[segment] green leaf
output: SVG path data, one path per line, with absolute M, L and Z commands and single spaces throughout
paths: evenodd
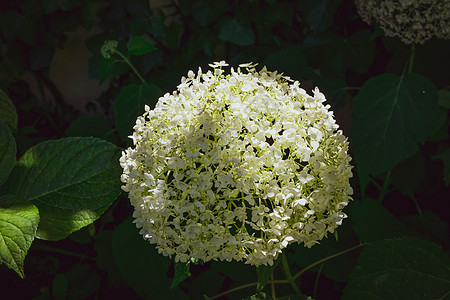
M 179 288 L 170 289 L 172 280 L 165 275 L 170 265 L 170 259 L 159 254 L 153 245 L 143 239 L 138 230 L 130 218 L 124 222 L 115 228 L 113 235 L 112 248 L 115 263 L 122 277 L 127 284 L 134 289 L 139 296 L 143 298 L 156 299 L 184 299 L 183 294 Z
M 350 216 L 354 224 L 354 229 L 358 237 L 361 242 L 366 242 L 402 236 L 417 236 L 417 233 L 407 227 L 386 209 L 376 200 L 370 198 L 366 198 L 361 201 L 356 201 L 353 206 Z
M 333 235 L 329 235 L 320 241 L 320 244 L 315 245 L 311 248 L 307 248 L 302 244 L 294 244 L 289 246 L 290 251 L 287 254 L 288 261 L 296 264 L 301 269 L 308 267 L 318 261 L 341 252 L 355 247 L 359 242 L 357 237 L 353 231 L 353 225 L 350 219 L 346 219 L 343 223 L 337 230 L 339 238 L 338 241 Z M 319 272 L 328 278 L 340 282 L 347 282 L 349 274 L 350 274 L 356 263 L 355 254 L 357 250 L 355 249 L 328 260 L 309 269 L 312 272 Z
M 361 74 L 363 74 L 367 72 L 374 59 L 375 55 L 375 41 L 370 39 L 371 35 L 371 31 L 366 29 L 362 29 L 353 34 L 349 39 L 345 41 L 345 50 L 344 60 L 347 66 L 348 66 L 355 71 Z
M 309 25 L 313 31 L 323 31 L 329 27 L 333 24 L 334 16 L 335 12 L 341 1 L 337 0 L 318 0 L 314 1 L 308 1 L 309 4 L 306 10 L 306 20 Z
M 220 293 L 226 276 L 212 268 L 206 270 L 206 269 L 197 276 L 190 278 L 189 282 L 188 295 L 188 299 L 202 299 L 200 298 L 208 299 L 206 295 L 208 295 L 211 297 Z M 239 292 L 233 293 L 233 297 L 234 296 L 238 299 Z M 213 265 L 214 262 L 210 264 Z
M 371 41 L 370 38 L 371 32 L 365 28 L 354 33 L 348 38 L 343 38 L 324 33 L 316 35 L 317 43 L 321 42 L 324 43 L 328 37 L 330 42 L 333 41 L 333 43 L 325 48 L 325 52 L 322 60 L 321 61 L 321 70 L 323 74 L 333 77 L 345 77 L 344 75 L 348 68 L 362 74 L 367 73 L 367 72 L 373 61 L 375 56 L 375 41 Z M 314 37 L 313 39 L 307 42 L 311 43 L 314 42 Z
M 186 279 L 191 275 L 189 270 L 190 268 L 190 262 L 186 263 L 176 262 L 174 262 L 174 277 L 170 287 L 171 289 L 175 288 L 178 284 L 182 282 Z
M 17 112 L 13 103 L 6 93 L 4 93 L 0 88 L 0 120 L 2 120 L 12 128 L 12 129 L 17 130 L 18 120 Z
M 385 241 L 375 242 L 366 246 L 360 254 L 357 265 L 351 275 L 342 299 L 364 299 L 368 300 L 391 299 L 407 300 L 416 299 L 449 299 L 450 293 L 450 260 L 447 254 L 436 244 L 416 238 L 405 237 Z
M 67 277 L 63 274 L 57 274 L 54 279 L 52 283 L 52 293 L 53 295 L 57 300 L 62 299 L 66 299 L 67 294 L 68 290 L 68 282 Z
M 116 198 L 120 192 L 120 179 L 121 169 L 118 161 L 120 150 L 114 145 L 99 139 L 87 137 L 80 137 L 46 141 L 32 147 L 20 158 L 5 185 L 9 188 L 5 193 L 15 195 L 36 205 L 40 212 L 41 219 L 37 234 L 37 238 L 52 240 L 60 240 L 77 230 L 94 222 Z
M 93 115 L 87 115 L 81 116 L 72 121 L 70 125 L 66 130 L 66 135 L 74 137 L 77 136 L 83 136 L 88 137 L 90 136 L 99 138 L 113 142 L 112 135 L 114 130 L 111 125 L 108 119 L 103 116 L 99 114 Z
M 270 278 L 273 273 L 274 269 L 276 268 L 280 261 L 281 257 L 275 261 L 272 266 L 268 265 L 261 265 L 256 268 L 257 278 L 257 286 L 256 290 L 257 292 L 261 292 L 265 285 L 269 282 Z
M 108 282 L 113 286 L 119 286 L 123 285 L 123 281 L 118 269 L 118 268 L 114 262 L 114 257 L 112 249 L 113 230 L 103 230 L 98 232 L 94 239 L 94 247 L 97 254 L 96 259 L 97 267 L 106 272 L 108 278 Z
M 450 91 L 444 90 L 439 90 L 437 91 L 438 97 L 438 102 L 441 107 L 448 109 L 450 109 Z
M 416 154 L 400 162 L 392 171 L 390 179 L 390 183 L 394 185 L 397 190 L 404 194 L 409 196 L 413 196 L 416 190 L 421 187 L 425 180 L 426 175 L 424 159 L 419 151 Z
M 165 36 L 164 40 L 168 48 L 172 49 L 176 49 L 180 46 L 181 38 L 182 35 L 185 29 L 183 25 L 177 22 L 171 22 L 169 26 L 165 29 Z
M 85 264 L 82 265 L 78 264 L 69 270 L 65 275 L 69 284 L 68 286 L 67 295 L 66 299 L 91 299 L 95 297 L 88 297 L 99 291 L 98 290 L 101 282 L 101 278 L 91 265 Z
M 226 21 L 221 27 L 219 35 L 219 39 L 226 41 L 229 41 L 240 46 L 244 46 L 253 45 L 255 42 L 255 36 L 251 28 L 246 27 L 233 18 Z
M 207 1 L 197 1 L 193 3 L 192 8 L 193 12 L 192 13 L 195 20 L 202 26 L 208 26 L 216 20 L 223 14 L 230 9 L 230 8 L 226 1 L 222 0 L 209 0 Z
M 442 160 L 444 165 L 443 176 L 444 181 L 447 186 L 450 184 L 450 147 L 447 146 L 446 148 L 445 146 L 440 149 L 439 150 L 438 155 L 437 153 L 434 157 L 433 155 L 433 159 L 438 159 Z
M 157 49 L 149 40 L 142 36 L 135 36 L 131 38 L 131 39 L 127 44 L 127 48 L 130 55 L 135 55 L 137 56 L 144 55 L 153 51 Z
M 161 90 L 156 85 L 150 84 L 140 85 L 132 84 L 122 88 L 114 103 L 114 111 L 117 129 L 122 140 L 127 140 L 127 137 L 132 134 L 132 130 L 138 116 L 143 114 L 145 105 L 149 105 L 151 108 L 156 103 L 159 96 L 161 96 Z
M 34 239 L 39 221 L 39 212 L 35 205 L 30 204 L 28 205 L 21 205 L 11 206 L 7 208 L 0 207 L 0 262 L 4 264 L 15 271 L 20 277 L 24 278 L 23 266 L 25 257 Z
M 353 102 L 353 113 L 354 119 L 351 134 L 355 154 L 355 158 L 362 185 L 367 184 L 369 174 L 376 175 L 393 168 L 398 162 L 415 153 L 418 149 L 417 144 L 425 141 L 434 127 L 435 119 L 439 112 L 436 89 L 428 79 L 418 74 L 410 73 L 403 77 L 392 74 L 384 74 L 368 80 L 363 86 Z
M 421 234 L 424 239 L 431 240 L 438 242 L 443 245 L 450 243 L 450 237 L 448 228 L 449 224 L 443 220 L 437 215 L 431 211 L 425 210 L 420 214 L 404 216 L 400 217 L 400 219 L 405 225 Z
M 300 46 L 296 46 L 292 47 L 287 47 L 273 53 L 267 57 L 264 61 L 263 65 L 267 66 L 268 70 L 276 70 L 283 73 L 287 76 L 299 78 L 304 67 L 307 63 L 307 59 L 305 54 L 302 50 Z
M 14 167 L 16 160 L 16 155 L 17 149 L 15 140 L 11 133 L 7 124 L 0 119 L 0 185 L 2 185 L 6 180 Z

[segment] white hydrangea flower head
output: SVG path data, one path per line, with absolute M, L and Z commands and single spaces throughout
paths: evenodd
M 176 90 L 161 97 L 153 110 L 146 106 L 144 114 L 137 119 L 132 138 L 135 146 L 124 150 L 121 158 L 123 190 L 127 192 L 134 209 L 134 221 L 145 239 L 154 244 L 162 255 L 175 256 L 175 261 L 186 262 L 190 259 L 240 261 L 255 265 L 271 265 L 285 247 L 297 241 L 310 248 L 341 224 L 346 215 L 342 210 L 351 199 L 352 189 L 349 183 L 352 174 L 347 140 L 336 123 L 324 96 L 317 88 L 309 95 L 301 88 L 299 83 L 265 68 L 257 72 L 255 64 L 245 64 L 227 74 L 223 68 L 229 66 L 223 61 L 209 65 L 213 68 L 205 73 L 200 68 L 196 74 L 190 70 Z
M 441 39 L 450 39 L 450 0 L 355 0 L 356 6 L 359 14 L 366 23 L 370 24 L 374 21 L 383 29 L 387 36 L 395 37 L 399 37 L 401 41 L 407 44 L 415 43 L 422 44 L 434 36 Z

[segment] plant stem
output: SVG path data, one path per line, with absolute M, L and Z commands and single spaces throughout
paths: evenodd
M 272 299 L 275 300 L 276 300 L 275 286 L 274 281 L 274 277 L 272 272 L 271 277 L 271 289 Z
M 408 71 L 408 73 L 411 73 L 413 68 L 414 61 L 415 55 L 415 44 L 412 44 L 411 47 L 411 54 L 409 62 Z
M 344 250 L 340 252 L 333 254 L 315 262 L 312 264 L 306 267 L 296 274 L 293 278 L 294 280 L 296 279 L 308 270 L 331 259 L 346 253 L 354 250 L 363 246 L 367 244 L 368 243 L 362 243 L 360 244 Z
M 87 256 L 86 255 L 73 252 L 56 248 L 55 248 L 45 245 L 37 243 L 36 242 L 33 246 L 33 250 L 43 251 L 47 252 L 51 252 L 64 255 L 70 256 L 82 259 L 87 259 L 93 261 L 97 260 L 93 257 Z
M 139 79 L 143 84 L 146 84 L 145 80 L 143 78 L 134 66 L 129 59 L 124 56 L 120 51 L 114 50 L 113 52 L 120 56 L 123 60 L 123 61 L 129 65 L 129 66 L 133 71 Z
M 382 187 L 380 191 L 379 197 L 378 198 L 378 202 L 380 202 L 380 204 L 383 200 L 388 191 L 389 183 L 390 185 L 390 181 L 391 171 L 393 170 L 389 170 L 386 175 L 386 177 Z
M 228 294 L 247 288 L 254 287 L 252 286 L 257 286 L 257 282 L 252 282 L 254 283 L 251 283 L 243 285 L 237 287 L 226 291 L 218 294 L 210 298 L 212 300 L 212 299 L 216 299 Z M 282 284 L 290 283 L 286 280 L 273 280 L 273 284 L 279 284 L 284 283 Z
M 423 218 L 422 210 L 421 209 L 416 198 L 415 197 L 413 193 L 411 196 L 411 197 L 415 206 L 416 206 L 416 208 L 421 218 Z
M 299 288 L 295 282 L 295 277 L 293 277 L 290 271 L 287 259 L 285 254 L 283 251 L 282 256 L 282 262 L 283 270 L 287 278 L 287 281 L 290 283 L 294 290 L 296 294 L 301 294 L 301 292 Z
M 316 278 L 314 286 L 313 294 L 313 298 L 316 299 L 317 297 L 317 290 L 319 279 L 323 266 L 323 264 L 321 264 L 318 272 Z
M 300 294 L 300 290 L 296 284 L 295 285 L 295 280 L 304 273 L 308 270 L 331 259 L 361 247 L 368 243 L 362 243 L 352 247 L 326 257 L 306 267 L 294 276 L 291 275 L 288 264 L 287 259 L 284 253 L 282 255 L 282 261 L 283 269 L 285 273 L 288 278 L 283 280 L 273 280 L 272 276 L 272 285 L 279 284 L 287 284 L 287 283 L 291 284 L 296 292 Z M 216 299 L 233 292 L 243 289 L 255 286 L 257 285 L 257 282 L 247 284 L 243 285 L 237 287 L 218 294 L 209 299 Z

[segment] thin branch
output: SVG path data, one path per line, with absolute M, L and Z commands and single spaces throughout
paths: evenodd
M 301 294 L 301 292 L 298 286 L 296 285 L 295 280 L 290 271 L 286 256 L 283 252 L 282 255 L 282 263 L 283 269 L 288 281 L 291 285 L 296 293 L 297 294 Z
M 55 253 L 65 255 L 82 259 L 88 259 L 86 260 L 96 261 L 96 258 L 88 256 L 78 253 L 65 250 L 56 248 L 41 244 L 37 243 L 36 242 L 33 246 L 33 250 Z
M 342 255 L 346 253 L 354 250 L 363 246 L 367 244 L 368 243 L 362 243 L 358 245 L 357 245 L 334 254 L 326 257 L 322 259 L 317 261 L 310 265 L 306 267 L 296 274 L 293 278 L 296 279 L 304 273 L 310 269 L 316 266 L 334 258 L 338 256 Z

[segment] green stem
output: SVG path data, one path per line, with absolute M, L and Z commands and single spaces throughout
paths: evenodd
M 365 245 L 367 244 L 365 243 L 361 243 L 363 244 L 360 244 L 344 250 L 340 252 L 333 254 L 315 262 L 312 264 L 306 267 L 296 274 L 293 278 L 294 280 L 296 279 L 308 270 L 331 259 L 344 254 L 348 252 L 352 251 Z
M 93 257 L 87 256 L 86 255 L 73 252 L 60 249 L 37 243 L 35 243 L 32 249 L 35 250 L 49 252 L 65 255 L 82 259 L 87 259 L 92 261 L 96 261 L 97 260 Z
M 392 170 L 389 170 L 386 175 L 386 180 L 385 178 L 382 188 L 381 186 L 380 194 L 378 197 L 378 202 L 383 202 L 384 196 L 386 196 L 391 179 L 391 174 Z
M 251 283 L 243 285 L 237 287 L 226 291 L 218 294 L 210 298 L 211 300 L 216 299 L 231 293 L 234 292 L 247 288 L 254 287 L 252 286 L 257 286 L 257 282 L 252 282 L 254 283 Z M 290 283 L 286 280 L 273 280 L 273 284 L 285 284 Z
M 318 272 L 316 278 L 314 286 L 313 294 L 313 298 L 316 299 L 317 297 L 317 291 L 319 279 L 323 266 L 323 264 L 321 264 Z
M 125 63 L 127 63 L 129 66 L 133 71 L 139 79 L 143 84 L 146 84 L 145 80 L 143 78 L 131 62 L 128 58 L 123 55 L 120 51 L 114 50 L 113 49 L 113 53 L 115 53 L 121 57 Z
M 282 253 L 282 264 L 283 270 L 287 278 L 286 278 L 293 288 L 296 294 L 301 294 L 301 292 L 299 288 L 295 282 L 295 277 L 293 277 L 290 271 L 287 259 L 285 253 Z
M 276 300 L 275 286 L 273 272 L 271 275 L 271 289 L 272 299 L 275 300 Z
M 415 55 L 415 44 L 412 44 L 411 47 L 411 54 L 409 62 L 408 71 L 408 73 L 411 73 L 413 68 L 414 61 Z
M 415 197 L 413 193 L 411 196 L 411 197 L 415 206 L 416 206 L 416 208 L 421 218 L 423 218 L 423 216 L 422 211 L 416 198 Z

